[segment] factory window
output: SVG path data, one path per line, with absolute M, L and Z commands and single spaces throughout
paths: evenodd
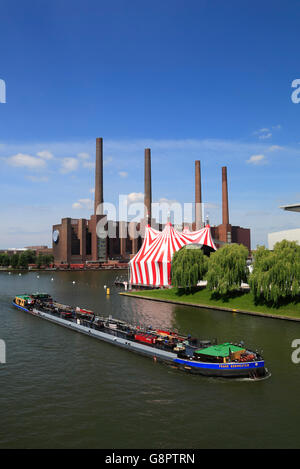
M 87 228 L 86 235 L 86 255 L 91 255 L 91 234 L 88 230 Z
M 71 255 L 80 255 L 80 241 L 77 236 L 77 234 L 72 225 L 71 230 Z

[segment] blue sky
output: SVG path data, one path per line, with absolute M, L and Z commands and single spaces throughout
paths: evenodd
M 286 213 L 278 208 L 282 204 L 299 202 L 300 136 L 300 105 L 292 102 L 292 81 L 300 77 L 299 44 L 300 1 L 235 0 L 144 1 L 42 0 L 2 0 L 0 10 L 0 78 L 6 82 L 6 103 L 0 103 L 0 171 L 1 215 L 0 248 L 17 247 L 33 244 L 51 244 L 51 226 L 63 217 L 88 217 L 91 213 L 94 182 L 95 137 L 104 137 L 104 197 L 107 202 L 116 203 L 118 194 L 143 193 L 143 150 L 150 145 L 152 152 L 153 200 L 168 199 L 192 203 L 194 196 L 194 159 L 201 159 L 203 195 L 211 223 L 221 223 L 221 166 L 228 166 L 230 223 L 251 228 L 252 246 L 267 243 L 267 232 L 299 227 L 299 214 Z

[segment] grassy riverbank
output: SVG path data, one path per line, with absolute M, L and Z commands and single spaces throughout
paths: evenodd
M 246 313 L 274 317 L 290 319 L 300 319 L 300 301 L 293 303 L 283 303 L 276 307 L 270 307 L 265 304 L 255 304 L 252 293 L 235 293 L 225 298 L 215 297 L 206 288 L 198 290 L 194 290 L 190 293 L 184 293 L 184 291 L 176 288 L 171 289 L 143 290 L 129 292 L 125 294 L 160 301 L 165 301 L 180 304 L 185 304 L 219 309 Z

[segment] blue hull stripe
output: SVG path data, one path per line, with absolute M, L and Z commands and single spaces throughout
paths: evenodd
M 264 367 L 264 361 L 249 362 L 241 363 L 226 363 L 228 364 L 220 363 L 216 364 L 214 363 L 210 363 L 191 361 L 179 359 L 174 359 L 174 362 L 178 364 L 190 367 L 222 370 L 249 369 L 256 369 Z
M 12 302 L 13 305 L 19 309 L 23 310 L 24 311 L 29 312 L 29 310 L 19 305 L 14 302 Z

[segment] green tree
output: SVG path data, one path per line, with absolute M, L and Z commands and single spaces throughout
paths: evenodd
M 207 271 L 208 265 L 208 258 L 206 257 L 201 249 L 192 249 L 185 247 L 174 253 L 172 261 L 171 271 L 172 279 L 172 285 L 178 288 L 190 289 L 194 286 L 196 286 L 199 280 L 203 279 Z
M 275 307 L 281 301 L 285 299 L 290 300 L 295 299 L 300 293 L 300 246 L 295 242 L 284 240 L 275 244 L 274 251 L 269 251 L 263 246 L 258 248 L 254 257 L 254 268 L 249 280 L 249 283 L 254 296 L 255 301 L 264 301 L 273 304 Z
M 18 266 L 19 267 L 25 269 L 29 268 L 28 267 L 28 257 L 26 253 L 27 252 L 23 252 L 19 255 Z
M 48 266 L 54 262 L 54 256 L 50 254 L 47 254 L 43 255 L 43 264 L 48 267 Z
M 35 251 L 31 250 L 27 250 L 26 252 L 25 250 L 25 254 L 27 259 L 28 264 L 35 264 L 36 260 L 36 255 Z
M 44 257 L 42 253 L 39 253 L 36 259 L 37 268 L 40 268 L 43 264 L 44 266 Z
M 10 263 L 12 267 L 13 268 L 17 268 L 19 264 L 19 253 L 15 253 L 11 256 L 10 261 Z
M 222 246 L 219 250 L 211 254 L 208 267 L 207 277 L 207 287 L 212 291 L 220 295 L 224 296 L 233 291 L 240 289 L 241 283 L 247 281 L 247 264 L 248 250 L 245 246 L 237 244 L 227 244 Z
M 2 264 L 0 265 L 7 267 L 10 265 L 10 258 L 8 254 L 6 253 L 5 252 L 2 256 Z
M 38 268 L 40 268 L 42 266 L 48 266 L 54 262 L 54 256 L 50 254 L 47 254 L 39 253 L 38 257 L 36 259 L 36 263 Z

